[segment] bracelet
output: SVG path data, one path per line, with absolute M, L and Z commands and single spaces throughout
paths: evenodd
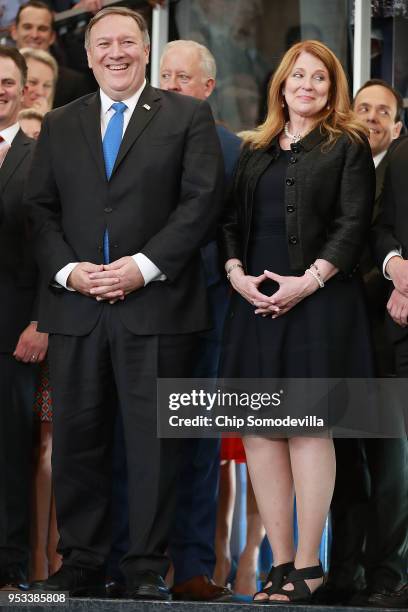
M 310 267 L 310 268 L 314 268 L 315 271 L 322 284 L 321 287 L 324 287 L 324 282 L 319 269 L 315 263 L 312 263 Z
M 239 268 L 244 269 L 242 264 L 240 263 L 234 263 L 236 264 L 232 264 L 226 271 L 227 279 L 229 282 L 231 273 L 234 269 Z
M 314 272 L 315 271 L 309 268 L 304 271 L 307 273 L 308 273 L 313 276 L 314 280 L 315 279 L 318 284 L 320 288 L 324 288 L 324 284 L 323 280 L 316 274 L 318 273 Z

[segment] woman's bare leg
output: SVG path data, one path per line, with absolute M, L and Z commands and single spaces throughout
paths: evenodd
M 221 585 L 225 585 L 231 568 L 231 561 L 230 542 L 235 501 L 236 489 L 235 461 L 222 461 L 220 467 L 219 497 L 218 499 L 215 542 L 216 562 L 213 578 L 216 584 Z
M 288 441 L 279 439 L 272 439 L 257 437 L 244 437 L 244 443 L 247 459 L 247 464 L 259 510 L 273 553 L 274 566 L 294 560 L 293 518 L 294 496 L 294 489 Z M 267 599 L 267 594 L 259 594 L 256 599 Z
M 57 525 L 55 499 L 52 492 L 52 497 L 50 517 L 49 527 L 48 542 L 48 552 L 49 572 L 50 576 L 60 569 L 62 562 L 62 556 L 57 552 L 57 548 L 59 539 L 59 535 Z
M 246 501 L 247 505 L 246 512 L 247 525 L 246 534 L 246 544 L 239 558 L 237 572 L 234 589 L 237 593 L 246 595 L 253 594 L 257 589 L 257 572 L 259 553 L 260 547 L 265 535 L 265 531 L 258 508 L 250 478 L 249 473 L 247 475 L 247 488 Z
M 32 513 L 31 544 L 31 558 L 30 581 L 48 579 L 48 559 L 47 555 L 48 535 L 51 505 L 51 493 L 52 489 L 51 478 L 52 423 L 47 422 L 40 422 L 36 433 L 37 435 L 37 448 L 33 480 Z
M 319 561 L 319 548 L 325 523 L 329 510 L 334 488 L 335 476 L 335 455 L 333 442 L 331 439 L 298 437 L 289 440 L 289 447 L 292 470 L 296 493 L 297 514 L 299 538 L 295 561 L 296 569 L 317 565 Z M 315 579 L 306 581 L 312 593 L 322 583 L 323 579 Z M 285 595 L 272 595 L 271 599 L 287 600 Z M 285 588 L 289 590 L 293 589 L 293 585 L 288 584 Z

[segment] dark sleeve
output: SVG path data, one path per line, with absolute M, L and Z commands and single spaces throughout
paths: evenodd
M 317 257 L 328 261 L 341 271 L 347 273 L 352 272 L 358 263 L 366 242 L 371 221 L 375 198 L 375 170 L 370 147 L 366 139 L 363 143 L 350 140 L 347 144 L 339 194 L 336 206 L 334 219 L 329 229 L 327 240 Z
M 224 266 L 229 259 L 236 258 L 242 261 L 243 257 L 243 253 L 241 235 L 238 220 L 238 209 L 234 191 L 234 183 L 232 183 L 229 188 L 227 194 L 225 211 L 220 224 L 218 234 L 218 241 L 222 266 Z
M 59 73 L 56 85 L 53 107 L 56 108 L 63 106 L 95 90 L 95 84 L 90 82 L 90 80 L 83 74 L 75 70 L 73 70 L 64 66 L 60 66 Z
M 72 249 L 65 240 L 61 225 L 61 210 L 59 194 L 54 178 L 50 139 L 50 127 L 49 114 L 44 120 L 39 138 L 36 146 L 30 171 L 28 177 L 25 194 L 25 201 L 30 227 L 33 237 L 36 257 L 42 274 L 47 283 L 52 283 L 56 273 L 69 263 L 77 261 L 77 257 Z
M 164 227 L 140 250 L 147 257 L 172 281 L 180 274 L 185 266 L 214 229 L 223 205 L 224 179 L 224 168 L 221 150 L 211 110 L 207 102 L 201 102 L 195 109 L 186 135 L 183 153 L 179 201 Z
M 241 151 L 239 158 L 236 164 L 232 178 L 228 185 L 226 196 L 226 202 L 223 214 L 220 223 L 218 231 L 218 244 L 220 252 L 220 262 L 223 268 L 226 262 L 230 259 L 235 258 L 243 261 L 243 241 L 239 219 L 239 212 L 240 200 L 245 197 L 247 191 L 243 184 L 242 178 L 245 174 L 245 170 L 248 159 L 251 153 L 248 147 L 244 147 Z
M 73 7 L 74 3 L 72 0 L 43 0 L 51 9 L 56 11 L 57 12 L 68 10 Z
M 401 246 L 395 235 L 395 196 L 393 190 L 392 178 L 391 174 L 392 170 L 392 157 L 390 156 L 385 176 L 383 188 L 379 205 L 379 213 L 372 226 L 370 238 L 370 243 L 374 258 L 377 264 L 381 271 L 384 260 L 390 251 L 399 250 Z

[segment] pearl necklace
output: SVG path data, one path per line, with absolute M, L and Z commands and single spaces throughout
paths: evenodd
M 287 138 L 291 140 L 295 143 L 301 140 L 303 136 L 299 133 L 299 134 L 294 135 L 289 132 L 289 122 L 286 122 L 284 128 L 284 132 Z

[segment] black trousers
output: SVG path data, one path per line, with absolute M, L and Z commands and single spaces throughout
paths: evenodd
M 408 442 L 406 438 L 390 439 L 335 439 L 337 462 L 336 482 L 332 505 L 333 539 L 329 579 L 337 588 L 358 589 L 366 584 L 371 589 L 394 589 L 407 582 L 408 554 Z M 408 378 L 408 338 L 391 345 L 385 336 L 382 317 L 372 319 L 379 373 L 396 372 L 398 377 Z
M 408 447 L 406 439 L 335 439 L 337 462 L 337 474 L 332 506 L 333 540 L 331 555 L 329 579 L 337 588 L 354 589 L 363 588 L 366 584 L 371 589 L 375 590 L 383 588 L 393 590 L 406 581 L 408 560 Z
M 104 304 L 99 322 L 88 336 L 80 337 L 54 335 L 50 336 L 50 361 L 54 403 L 53 456 L 52 460 L 58 525 L 60 534 L 59 548 L 66 564 L 99 569 L 105 565 L 111 542 L 111 522 L 110 518 L 112 453 L 115 407 L 119 406 L 123 421 L 128 471 L 130 548 L 121 563 L 121 569 L 129 580 L 136 571 L 152 570 L 164 576 L 168 567 L 166 550 L 176 502 L 176 483 L 180 462 L 180 439 L 157 439 L 156 398 L 156 377 L 184 377 L 189 376 L 194 335 L 154 336 L 135 336 L 123 325 L 119 312 L 120 305 Z
M 0 353 L 0 568 L 16 563 L 23 571 L 27 570 L 29 551 L 29 514 L 31 475 L 32 432 L 33 408 L 35 389 L 38 377 L 38 365 L 18 363 L 10 353 Z

